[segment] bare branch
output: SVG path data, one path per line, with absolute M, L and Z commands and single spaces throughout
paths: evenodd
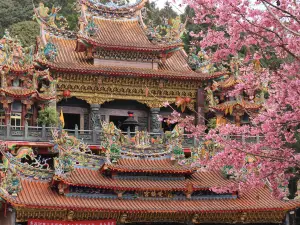
M 280 24 L 283 28 L 297 36 L 300 36 L 300 33 L 299 33 L 295 31 L 294 31 L 283 24 L 280 20 L 268 6 L 266 5 L 265 1 L 262 1 L 263 5 L 265 6 L 267 10 Z
M 287 11 L 282 9 L 279 7 L 278 7 L 275 5 L 265 0 L 261 0 L 263 4 L 264 3 L 265 3 L 284 13 L 289 15 L 289 17 L 294 19 L 296 22 L 300 24 L 300 23 L 299 19 L 292 14 Z M 294 1 L 295 5 L 296 7 L 297 5 L 296 1 L 295 3 Z

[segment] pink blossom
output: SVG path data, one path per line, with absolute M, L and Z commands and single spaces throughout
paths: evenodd
M 219 170 L 228 164 L 233 167 L 232 171 L 235 175 L 237 182 L 228 187 L 212 187 L 213 191 L 222 192 L 238 190 L 242 193 L 246 190 L 267 185 L 271 187 L 274 195 L 280 198 L 288 194 L 287 183 L 293 175 L 288 168 L 300 166 L 300 157 L 290 145 L 296 142 L 295 133 L 299 132 L 300 116 L 300 24 L 299 2 L 291 0 L 280 1 L 280 6 L 276 6 L 276 2 L 268 0 L 239 0 L 235 1 L 229 0 L 185 0 L 195 11 L 194 23 L 204 23 L 209 16 L 208 28 L 206 32 L 192 33 L 192 36 L 201 38 L 200 42 L 196 44 L 205 49 L 215 49 L 212 56 L 215 62 L 221 62 L 239 54 L 242 48 L 247 49 L 245 57 L 241 63 L 239 73 L 239 82 L 233 91 L 227 94 L 233 96 L 244 93 L 254 97 L 258 90 L 267 93 L 268 98 L 264 100 L 262 109 L 258 115 L 253 116 L 251 125 L 240 127 L 230 124 L 211 130 L 204 139 L 217 143 L 219 147 L 216 152 L 212 153 L 210 158 L 201 159 L 199 163 L 210 169 Z M 188 131 L 194 136 L 203 135 L 205 130 L 204 126 L 192 126 L 187 124 L 188 120 L 176 118 L 178 122 L 182 122 Z M 235 137 L 240 135 L 253 136 L 258 142 L 245 142 L 226 137 Z M 273 64 L 268 60 L 275 56 L 280 60 Z M 265 66 L 262 61 L 270 64 Z M 216 31 L 216 27 L 221 28 Z

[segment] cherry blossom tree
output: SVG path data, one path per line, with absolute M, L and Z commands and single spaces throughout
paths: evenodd
M 299 173 L 300 157 L 293 145 L 297 142 L 296 136 L 300 130 L 300 23 L 300 2 L 296 0 L 185 0 L 195 11 L 194 23 L 199 24 L 207 23 L 208 29 L 199 33 L 191 33 L 198 41 L 194 43 L 204 49 L 212 49 L 212 58 L 216 63 L 227 61 L 239 55 L 241 51 L 245 52 L 239 71 L 240 82 L 229 95 L 245 93 L 250 96 L 254 95 L 258 90 L 266 89 L 268 97 L 264 101 L 262 110 L 258 114 L 251 117 L 252 125 L 239 127 L 233 124 L 228 124 L 209 131 L 205 138 L 216 143 L 217 151 L 210 153 L 210 157 L 201 157 L 200 163 L 211 169 L 225 169 L 227 174 L 231 174 L 238 182 L 229 187 L 213 190 L 220 192 L 237 190 L 241 193 L 247 189 L 269 185 L 272 189 L 274 196 L 281 197 L 288 195 L 287 186 L 290 178 Z M 228 137 L 236 135 L 250 136 L 257 135 L 264 136 L 258 142 L 250 143 L 246 141 L 229 139 Z M 184 121 L 183 125 L 196 136 L 204 132 L 203 126 L 192 127 L 186 123 L 186 119 L 179 119 L 177 115 L 173 114 L 172 122 L 176 121 L 173 115 L 177 116 L 177 120 Z

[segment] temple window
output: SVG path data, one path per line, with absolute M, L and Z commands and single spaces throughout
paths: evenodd
M 170 124 L 164 121 L 168 119 L 166 118 L 164 118 L 163 122 L 162 120 L 162 125 L 161 125 L 164 132 L 168 131 L 172 131 L 176 125 L 178 123 L 173 124 Z
M 13 80 L 12 86 L 15 87 L 20 87 L 20 82 L 21 84 L 20 79 L 17 78 Z
M 11 118 L 11 124 L 12 128 L 17 129 L 21 127 L 21 121 L 22 117 L 21 119 L 22 111 L 22 106 L 21 102 L 15 101 L 17 102 L 12 103 Z
M 244 124 L 248 124 L 250 122 L 249 117 L 249 115 L 245 113 L 242 117 L 242 123 Z

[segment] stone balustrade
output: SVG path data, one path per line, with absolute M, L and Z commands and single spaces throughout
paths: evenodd
M 5 125 L 0 126 L 0 140 L 7 141 L 16 141 L 37 142 L 50 142 L 52 139 L 51 129 L 52 130 L 57 128 L 43 126 L 41 127 L 34 127 L 26 125 L 23 127 L 19 127 L 21 126 L 16 127 L 9 125 Z M 79 130 L 77 127 L 73 130 L 66 130 L 70 135 L 74 135 L 77 138 L 82 140 L 86 143 L 90 145 L 100 145 L 103 138 L 102 131 L 98 128 L 91 130 Z M 187 136 L 189 135 L 184 135 L 183 141 L 182 145 L 186 148 L 197 147 L 203 140 L 201 137 L 197 140 L 194 138 Z M 260 141 L 263 137 L 259 136 L 246 136 L 248 137 L 240 136 L 231 136 L 227 138 L 238 140 L 243 143 L 247 143 L 251 142 L 256 143 Z M 151 137 L 163 136 L 163 133 L 149 133 Z M 135 133 L 130 133 L 131 137 L 135 135 Z M 125 132 L 124 134 L 129 134 Z

